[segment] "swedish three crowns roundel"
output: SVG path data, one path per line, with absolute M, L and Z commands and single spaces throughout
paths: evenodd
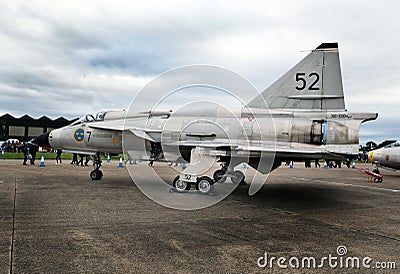
M 75 141 L 79 143 L 83 142 L 84 140 L 84 128 L 77 128 L 74 132 L 73 136 Z

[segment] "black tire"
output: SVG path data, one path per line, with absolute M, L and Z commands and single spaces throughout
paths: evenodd
M 90 174 L 91 179 L 94 180 L 100 180 L 103 176 L 103 174 L 101 170 L 92 170 Z
M 96 170 L 92 170 L 90 174 L 90 178 L 93 180 L 97 180 L 97 174 Z
M 245 184 L 244 180 L 245 178 L 245 176 L 243 172 L 237 170 L 233 172 L 231 179 L 234 184 Z
M 103 174 L 101 170 L 97 170 L 98 174 L 98 180 L 101 180 L 103 176 Z
M 175 191 L 181 192 L 185 192 L 191 189 L 191 184 L 187 182 L 183 181 L 180 180 L 180 176 L 179 175 L 175 177 L 173 181 L 173 187 L 177 190 Z
M 201 193 L 203 194 L 207 194 L 213 192 L 214 188 L 213 183 L 214 185 L 214 181 L 211 178 L 206 176 L 201 176 L 203 177 L 198 178 L 196 185 L 196 189 Z
M 214 182 L 218 183 L 222 183 L 225 182 L 226 178 L 227 177 L 223 178 L 223 176 L 225 173 L 223 170 L 219 169 L 220 170 L 216 170 L 213 175 Z

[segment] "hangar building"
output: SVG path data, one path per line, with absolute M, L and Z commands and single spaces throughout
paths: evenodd
M 41 134 L 49 131 L 53 129 L 62 127 L 67 125 L 77 120 L 77 118 L 70 120 L 63 117 L 58 118 L 53 120 L 45 116 L 43 116 L 37 119 L 33 118 L 27 114 L 17 118 L 7 113 L 1 116 L 0 117 L 0 140 L 13 139 L 17 139 L 21 141 L 28 141 L 37 136 Z

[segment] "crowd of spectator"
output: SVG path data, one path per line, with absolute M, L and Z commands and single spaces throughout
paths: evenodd
M 21 148 L 19 143 L 18 141 L 10 140 L 3 142 L 3 145 L 2 143 L 1 148 L 4 152 L 17 153 L 21 152 Z

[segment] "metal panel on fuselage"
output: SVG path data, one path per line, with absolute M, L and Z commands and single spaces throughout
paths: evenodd
M 98 129 L 92 128 L 88 125 L 85 129 L 85 143 L 86 149 L 94 150 L 96 151 L 100 150 L 102 151 L 106 151 L 110 153 L 120 153 L 122 150 L 122 137 L 120 132 L 116 131 Z
M 387 147 L 376 150 L 370 153 L 372 156 L 370 160 L 376 161 L 381 165 L 385 167 L 396 169 L 400 169 L 400 147 Z
M 76 124 L 78 125 L 69 126 L 53 131 L 50 141 L 53 148 L 60 149 L 84 152 L 91 152 L 91 153 L 99 151 L 113 153 L 120 153 L 122 150 L 121 133 L 117 131 L 90 128 L 90 123 Z

